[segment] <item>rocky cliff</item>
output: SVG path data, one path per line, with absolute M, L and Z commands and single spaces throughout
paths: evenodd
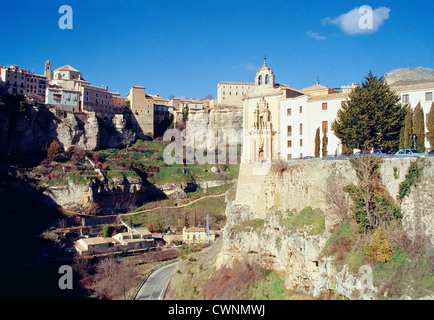
M 165 199 L 183 199 L 188 197 L 187 192 L 194 191 L 199 187 L 205 189 L 224 185 L 230 183 L 234 183 L 234 181 L 222 181 L 186 182 L 167 183 L 159 185 L 154 185 L 137 178 L 126 177 L 122 178 L 113 179 L 109 184 L 105 184 L 95 178 L 91 183 L 81 184 L 76 184 L 70 180 L 67 185 L 51 187 L 44 191 L 44 194 L 49 197 L 56 203 L 66 210 L 83 213 L 87 213 L 92 204 L 98 204 L 102 210 L 101 214 L 112 214 L 132 211 L 147 202 Z
M 343 195 L 329 190 L 333 187 L 335 191 L 352 182 L 356 184 L 356 175 L 348 161 L 306 161 L 291 163 L 284 172 L 277 173 L 272 171 L 266 175 L 258 175 L 259 169 L 253 165 L 241 165 L 236 192 L 236 196 L 227 197 L 227 222 L 224 228 L 222 247 L 217 259 L 216 268 L 230 266 L 236 261 L 244 261 L 248 263 L 259 263 L 263 269 L 279 271 L 283 273 L 285 278 L 285 286 L 289 289 L 316 296 L 323 292 L 332 291 L 338 295 L 352 299 L 377 299 L 378 288 L 364 285 L 364 275 L 352 270 L 347 264 L 338 268 L 331 257 L 324 256 L 323 250 L 331 234 L 332 227 L 336 224 L 336 208 L 333 208 L 333 197 L 339 197 Z M 411 192 L 404 200 L 401 207 L 403 216 L 402 225 L 411 240 L 420 235 L 425 235 L 432 243 L 434 226 L 434 197 L 434 172 L 434 159 L 426 159 L 420 183 L 411 188 Z M 397 196 L 399 185 L 405 178 L 411 159 L 386 159 L 381 167 L 381 178 L 384 185 L 392 196 Z M 308 206 L 319 209 L 324 215 L 324 228 L 312 232 L 314 227 L 307 225 L 294 229 L 287 224 L 292 218 L 292 212 L 299 212 Z
M 241 132 L 243 123 L 243 109 L 238 107 L 216 107 L 216 108 L 204 110 L 192 111 L 189 112 L 187 120 L 193 123 L 194 129 L 195 131 L 203 129 L 212 131 L 217 138 L 218 132 L 220 129 L 226 139 L 226 135 L 229 131 L 236 132 Z
M 95 150 L 101 148 L 115 147 L 120 145 L 120 135 L 122 131 L 127 125 L 127 119 L 122 115 L 116 115 L 112 118 L 108 119 L 101 119 L 92 114 L 68 113 L 64 115 L 57 115 L 45 106 L 42 105 L 38 107 L 34 106 L 27 106 L 26 111 L 19 114 L 15 112 L 5 112 L 0 108 L 0 153 L 5 155 L 22 154 L 28 155 L 38 153 L 55 139 L 65 150 L 72 145 L 76 145 L 87 150 Z

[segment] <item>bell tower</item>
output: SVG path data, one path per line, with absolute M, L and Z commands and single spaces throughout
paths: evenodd
M 44 74 L 47 79 L 48 80 L 52 80 L 52 76 L 51 63 L 50 61 L 46 61 L 45 64 L 45 69 Z
M 275 81 L 275 77 L 273 72 L 271 68 L 269 68 L 266 64 L 266 58 L 264 58 L 264 63 L 262 67 L 258 70 L 255 79 L 255 85 L 258 86 L 269 87 L 273 88 L 274 86 Z

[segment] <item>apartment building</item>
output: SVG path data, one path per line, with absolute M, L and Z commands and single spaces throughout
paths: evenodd
M 44 101 L 45 91 L 48 85 L 48 81 L 45 75 L 38 75 L 30 72 L 29 70 L 20 68 L 16 65 L 12 65 L 8 67 L 4 66 L 0 66 L 0 88 L 4 93 L 21 95 L 30 97 L 42 102 Z

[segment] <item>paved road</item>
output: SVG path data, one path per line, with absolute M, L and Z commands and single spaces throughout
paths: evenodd
M 135 299 L 136 300 L 162 300 L 173 271 L 174 271 L 177 262 L 170 264 L 159 269 L 152 273 L 140 289 Z

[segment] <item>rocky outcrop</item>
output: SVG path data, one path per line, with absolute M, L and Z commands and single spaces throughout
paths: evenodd
M 393 86 L 402 85 L 407 85 L 425 83 L 434 82 L 434 69 L 418 68 L 403 68 L 401 69 L 396 69 L 389 72 L 385 74 L 385 79 L 389 85 L 395 85 Z
M 321 254 L 330 235 L 330 228 L 336 221 L 331 207 L 328 189 L 333 188 L 339 189 L 350 183 L 358 183 L 355 174 L 347 161 L 307 161 L 289 164 L 287 169 L 282 173 L 270 173 L 266 175 L 254 174 L 260 172 L 254 165 L 241 165 L 235 198 L 228 190 L 226 214 L 227 222 L 223 230 L 222 247 L 216 262 L 217 270 L 224 266 L 230 267 L 234 261 L 245 261 L 249 263 L 259 263 L 263 269 L 275 270 L 284 273 L 286 288 L 315 296 L 328 291 L 352 299 L 377 299 L 378 288 L 366 285 L 364 273 L 359 270 L 351 270 L 347 265 L 337 268 L 330 258 Z M 434 159 L 427 159 L 419 182 L 404 199 L 401 206 L 403 217 L 402 224 L 410 238 L 422 237 L 433 240 L 434 196 Z M 326 229 L 321 234 L 311 234 L 308 226 L 294 231 L 287 227 L 288 210 L 299 211 L 307 206 L 323 209 Z M 382 164 L 380 174 L 384 185 L 392 196 L 396 197 L 400 184 L 404 179 L 412 159 L 387 159 Z
M 121 133 L 128 125 L 128 119 L 122 115 L 116 115 L 112 118 L 102 119 L 97 117 L 93 114 L 71 113 L 56 115 L 53 109 L 48 109 L 46 106 L 42 105 L 38 107 L 32 106 L 28 106 L 26 112 L 20 115 L 16 115 L 12 116 L 4 112 L 0 112 L 0 153 L 7 155 L 20 154 L 30 155 L 39 153 L 54 140 L 58 142 L 60 146 L 67 150 L 70 146 L 75 145 L 87 150 L 96 150 L 102 148 L 116 147 L 121 145 Z
M 93 114 L 85 117 L 85 121 L 83 121 L 75 115 L 69 112 L 66 118 L 59 122 L 55 131 L 57 139 L 65 150 L 74 145 L 82 148 L 86 150 L 95 150 L 99 149 L 101 132 L 97 117 Z
M 236 132 L 240 133 L 242 129 L 243 121 L 243 109 L 235 107 L 218 107 L 208 110 L 204 110 L 192 111 L 188 114 L 188 118 L 187 120 L 191 122 L 192 126 L 196 132 L 203 129 L 212 131 L 217 139 L 220 129 L 220 131 L 223 136 L 221 138 L 227 139 L 227 134 L 232 134 L 229 132 Z M 191 137 L 185 137 L 189 139 L 194 139 Z
M 86 213 L 93 204 L 98 204 L 102 210 L 101 214 L 110 214 L 133 211 L 138 207 L 148 202 L 164 199 L 183 199 L 188 198 L 187 192 L 194 191 L 199 187 L 205 189 L 213 187 L 220 186 L 230 183 L 234 183 L 234 181 L 223 181 L 185 182 L 168 183 L 159 185 L 154 185 L 142 180 L 138 178 L 125 177 L 121 178 L 113 179 L 109 184 L 105 184 L 95 178 L 91 183 L 83 184 L 79 184 L 69 181 L 67 185 L 61 186 L 51 187 L 44 191 L 44 194 L 48 196 L 64 209 L 72 211 Z

